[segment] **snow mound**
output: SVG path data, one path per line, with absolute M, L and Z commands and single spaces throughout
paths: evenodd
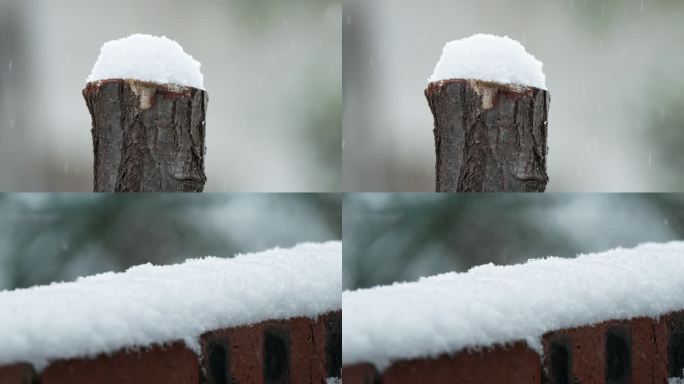
M 524 46 L 515 40 L 509 38 L 486 34 L 477 34 L 466 38 L 449 42 L 444 47 L 440 58 L 428 82 L 453 79 L 473 79 L 508 84 L 515 84 L 546 89 L 545 76 L 542 70 L 543 64 L 525 50 Z
M 137 347 L 180 340 L 199 353 L 198 337 L 205 331 L 255 323 L 269 319 L 286 319 L 299 316 L 312 317 L 341 308 L 341 242 L 305 243 L 289 249 L 273 249 L 265 252 L 239 255 L 231 259 L 212 257 L 188 260 L 181 264 L 165 266 L 140 265 L 121 273 L 107 273 L 81 278 L 74 282 L 60 283 L 0 293 L 0 365 L 18 362 L 29 362 L 41 370 L 50 360 L 92 356 L 128 347 Z
M 382 371 L 394 360 L 433 357 L 467 348 L 485 347 L 525 340 L 537 353 L 542 353 L 541 336 L 547 332 L 564 328 L 588 325 L 613 319 L 624 320 L 642 316 L 655 318 L 684 307 L 684 241 L 660 244 L 644 244 L 632 249 L 616 249 L 600 253 L 581 255 L 572 259 L 554 257 L 530 260 L 524 264 L 508 266 L 485 265 L 476 267 L 464 273 L 448 273 L 420 279 L 416 282 L 402 283 L 343 293 L 343 361 L 345 365 L 363 362 L 373 363 Z
M 135 34 L 118 40 L 107 41 L 101 48 L 100 54 L 92 69 L 86 81 L 90 82 L 109 79 L 131 79 L 166 84 L 174 84 L 204 89 L 203 76 L 200 70 L 201 64 L 183 50 L 182 46 L 175 41 L 164 36 L 160 37 L 144 34 Z

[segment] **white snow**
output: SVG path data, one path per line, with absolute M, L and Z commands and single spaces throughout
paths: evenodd
M 144 34 L 136 34 L 117 40 L 108 41 L 101 47 L 100 54 L 92 69 L 86 81 L 90 82 L 109 79 L 132 79 L 163 84 L 173 84 L 204 89 L 203 76 L 200 70 L 201 64 L 183 50 L 182 46 L 175 41 L 164 36 L 160 37 Z
M 414 282 L 343 292 L 343 361 L 345 365 L 361 362 L 374 363 L 381 371 L 394 360 L 437 356 L 465 349 L 492 346 L 523 340 L 538 353 L 542 353 L 541 337 L 544 333 L 569 327 L 588 325 L 613 319 L 618 320 L 644 316 L 654 318 L 672 311 L 684 309 L 684 241 L 659 244 L 644 244 L 632 249 L 616 249 L 600 253 L 581 255 L 572 259 L 554 257 L 530 260 L 524 264 L 508 266 L 482 265 L 463 273 L 448 273 L 420 279 Z
M 673 377 L 668 379 L 668 384 L 684 384 L 684 378 L 681 378 Z
M 444 47 L 441 56 L 428 82 L 453 79 L 473 79 L 508 84 L 514 84 L 546 89 L 545 76 L 542 70 L 543 64 L 525 50 L 524 46 L 517 41 L 506 36 L 502 37 L 488 34 L 477 34 L 466 38 L 449 42 Z
M 205 331 L 260 322 L 269 319 L 284 319 L 300 316 L 312 317 L 341 308 L 341 242 L 318 243 L 304 243 L 289 249 L 279 249 L 227 258 L 210 257 L 188 260 L 181 264 L 166 266 L 140 265 L 121 273 L 107 273 L 81 278 L 74 282 L 60 283 L 18 290 L 0 292 L 0 365 L 16 362 L 29 362 L 41 370 L 51 359 L 85 357 L 129 347 L 145 346 L 182 339 L 194 351 L 199 352 L 198 337 Z
M 330 377 L 326 378 L 326 384 L 342 384 L 342 379 L 337 377 Z

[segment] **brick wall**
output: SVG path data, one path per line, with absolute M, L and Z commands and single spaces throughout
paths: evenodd
M 504 347 L 497 347 L 474 351 L 462 351 L 453 355 L 445 355 L 438 358 L 401 361 L 395 363 L 379 374 L 371 364 L 357 364 L 343 367 L 344 384 L 462 383 L 467 384 L 483 383 L 568 384 L 591 384 L 595 383 L 618 384 L 629 384 L 666 383 L 669 377 L 681 376 L 684 365 L 684 312 L 676 312 L 664 316 L 657 320 L 646 318 L 638 318 L 628 321 L 609 321 L 594 325 L 550 332 L 543 336 L 544 357 L 542 358 L 522 342 Z
M 300 383 L 321 383 L 328 377 L 339 377 L 341 364 L 341 311 L 326 313 L 314 320 L 303 317 L 277 321 L 267 321 L 252 325 L 211 331 L 202 335 L 200 341 L 202 352 L 201 359 L 181 342 L 135 350 L 124 350 L 90 359 L 72 359 L 55 361 L 37 374 L 30 364 L 23 363 L 0 367 L 0 384 L 61 384 L 72 383 L 105 384 L 162 383 L 167 384 Z

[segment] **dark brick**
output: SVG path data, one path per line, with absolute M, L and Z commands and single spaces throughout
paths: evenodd
M 610 326 L 606 331 L 605 340 L 605 380 L 606 384 L 627 384 L 631 383 L 632 369 L 632 357 L 631 328 L 629 323 L 622 323 L 622 324 Z
M 24 363 L 11 364 L 13 365 L 0 366 L 0 384 L 33 384 L 36 374 L 32 366 L 32 365 Z
M 592 326 L 566 329 L 548 333 L 543 336 L 544 350 L 544 371 L 547 375 L 545 382 L 552 384 L 599 383 L 605 382 L 605 334 L 607 327 L 606 323 Z M 569 375 L 565 376 L 562 366 L 564 360 L 569 364 Z
M 517 343 L 512 346 L 489 348 L 478 351 L 463 351 L 451 356 L 444 356 L 434 359 L 421 359 L 396 362 L 382 373 L 382 384 L 388 384 L 428 383 L 437 384 L 457 383 L 464 384 L 499 383 L 518 384 L 541 384 L 541 361 L 539 355 L 524 343 Z M 347 379 L 345 370 L 345 384 L 349 384 Z
M 636 384 L 641 383 L 663 383 L 668 379 L 667 362 L 667 331 L 666 322 L 647 318 L 638 318 L 630 321 L 632 344 L 632 383 Z
M 213 331 L 203 334 L 201 338 L 201 342 L 203 351 L 203 357 L 202 364 L 207 377 L 208 384 L 213 384 L 216 379 L 212 378 L 211 373 L 209 354 L 209 349 L 212 344 L 225 346 L 227 362 L 226 363 L 227 371 L 226 379 L 229 384 L 238 383 L 246 383 L 263 384 L 263 331 L 262 324 L 243 326 Z
M 341 377 L 342 357 L 342 314 L 340 310 L 329 314 L 324 317 L 325 325 L 325 343 L 326 369 L 327 377 Z
M 343 383 L 348 384 L 379 384 L 380 382 L 379 375 L 374 365 L 365 363 L 343 366 L 342 373 Z
M 286 384 L 290 382 L 290 331 L 287 323 L 269 322 L 264 325 L 263 340 L 263 368 L 264 382 L 267 384 Z
M 290 377 L 292 383 L 320 383 L 324 381 L 326 377 L 325 350 L 325 316 L 321 316 L 315 319 L 305 318 L 295 318 L 290 321 Z
M 180 341 L 169 345 L 146 348 L 135 351 L 120 351 L 110 355 L 101 355 L 92 359 L 73 359 L 56 361 L 49 365 L 41 374 L 41 384 L 136 384 L 140 383 L 153 384 L 200 384 L 200 368 L 197 355 Z
M 684 312 L 677 312 L 671 314 L 666 317 L 668 337 L 668 347 L 667 351 L 668 357 L 668 372 L 671 377 L 681 377 L 684 369 Z

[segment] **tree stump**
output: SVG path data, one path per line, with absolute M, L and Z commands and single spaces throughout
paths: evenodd
M 491 192 L 512 191 L 543 192 L 549 179 L 546 172 L 547 142 L 547 120 L 550 97 L 548 91 L 537 88 L 472 80 L 454 79 L 432 82 L 428 85 L 425 94 L 434 118 L 434 130 L 436 157 L 436 191 L 441 192 L 452 192 L 483 191 Z
M 92 118 L 92 133 L 94 153 L 94 192 L 202 192 L 206 180 L 204 169 L 205 141 L 205 117 L 208 98 L 204 90 L 170 84 L 160 84 L 131 80 L 113 79 L 87 83 L 83 95 Z

